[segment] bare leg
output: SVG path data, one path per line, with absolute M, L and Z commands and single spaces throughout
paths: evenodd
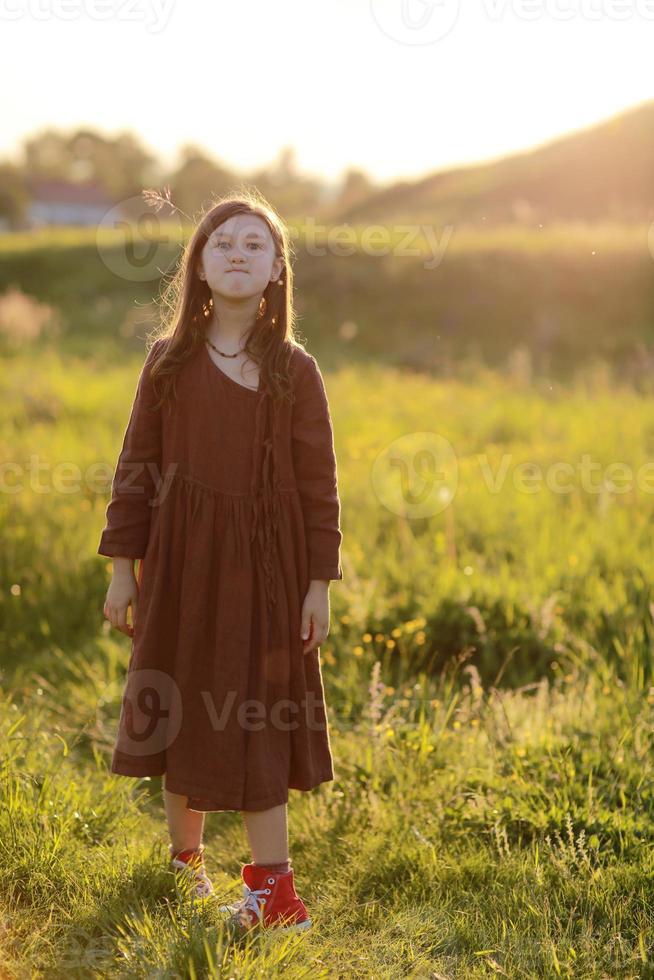
M 161 780 L 164 790 L 164 803 L 169 832 L 174 852 L 175 851 L 199 847 L 202 840 L 205 814 L 200 812 L 186 809 L 187 796 L 171 793 L 165 787 L 165 773 Z
M 262 811 L 242 811 L 254 862 L 261 865 L 283 863 L 289 859 L 288 831 L 287 822 L 287 804 L 285 803 Z

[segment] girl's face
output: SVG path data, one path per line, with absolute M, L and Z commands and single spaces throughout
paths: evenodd
M 202 250 L 199 271 L 213 292 L 226 298 L 240 298 L 245 299 L 261 296 L 269 281 L 278 279 L 283 269 L 283 259 L 275 254 L 274 242 L 266 221 L 257 215 L 239 213 L 226 220 L 211 233 Z

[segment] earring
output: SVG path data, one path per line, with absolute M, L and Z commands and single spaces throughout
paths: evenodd
M 281 278 L 277 280 L 277 284 L 279 285 L 283 285 L 283 281 Z

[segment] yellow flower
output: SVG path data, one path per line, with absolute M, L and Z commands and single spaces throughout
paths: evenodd
M 354 646 L 353 651 L 354 655 L 358 657 L 362 655 L 364 651 L 363 652 L 363 647 L 359 646 Z

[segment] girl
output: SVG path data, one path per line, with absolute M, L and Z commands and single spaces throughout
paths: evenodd
M 306 791 L 334 778 L 319 654 L 329 630 L 329 581 L 342 578 L 340 512 L 332 424 L 324 383 L 316 361 L 295 338 L 288 237 L 280 218 L 258 194 L 227 196 L 204 213 L 188 243 L 164 301 L 172 315 L 145 358 L 115 473 L 98 553 L 113 558 L 113 572 L 103 612 L 114 627 L 133 638 L 111 771 L 131 777 L 162 775 L 172 865 L 192 878 L 199 897 L 214 892 L 204 867 L 202 838 L 205 811 L 241 810 L 254 859 L 242 867 L 243 897 L 235 906 L 222 906 L 238 924 L 306 928 L 311 924 L 306 908 L 296 893 L 288 850 L 287 807 L 289 788 Z M 140 559 L 137 583 L 132 561 Z

